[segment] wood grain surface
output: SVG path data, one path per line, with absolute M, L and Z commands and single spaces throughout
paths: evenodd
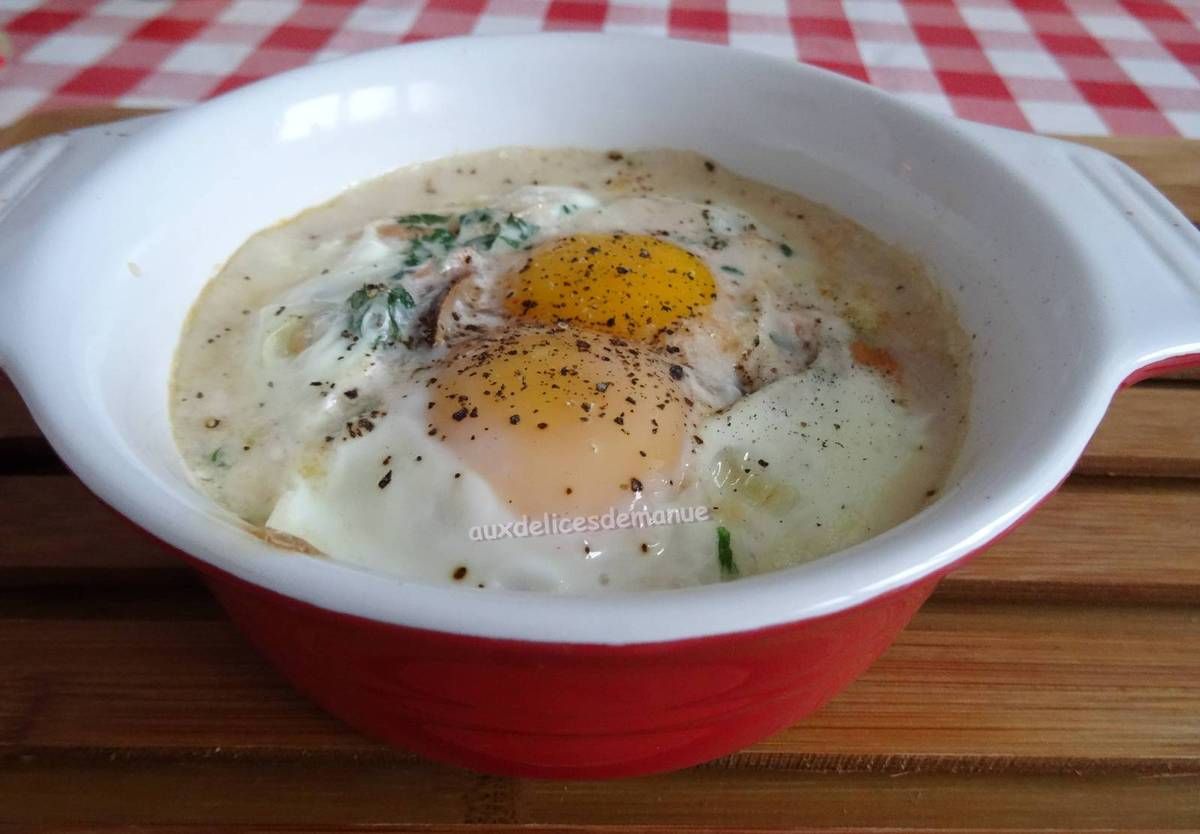
M 568 783 L 486 777 L 432 763 L 363 738 L 303 700 L 247 646 L 191 573 L 90 494 L 59 462 L 5 378 L 0 384 L 0 832 L 155 832 L 516 832 L 549 831 L 651 833 L 709 831 L 1200 831 L 1200 384 L 1191 373 L 1121 391 L 1071 479 L 1026 525 L 946 579 L 895 645 L 863 677 L 810 719 L 716 762 L 672 775 L 620 781 Z M 1128 140 L 1085 140 L 1123 158 L 1158 185 L 1194 221 L 1200 219 L 1200 142 Z M 47 132 L 128 115 L 110 110 L 39 116 L 0 132 L 0 146 Z

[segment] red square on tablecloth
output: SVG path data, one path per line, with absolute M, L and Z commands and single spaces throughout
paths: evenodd
M 144 68 L 118 67 L 98 65 L 82 70 L 56 91 L 61 94 L 74 94 L 110 97 L 115 98 L 129 91 L 147 76 L 150 71 Z
M 3 27 L 10 32 L 44 35 L 53 33 L 62 29 L 81 18 L 82 12 L 31 11 L 16 17 Z
M 1149 110 L 1154 110 L 1154 104 L 1138 86 L 1131 83 L 1077 81 L 1076 85 L 1089 103 L 1099 107 L 1110 107 Z
M 331 30 L 289 25 L 282 25 L 275 29 L 262 43 L 261 47 L 298 50 L 315 50 L 321 48 L 328 41 L 332 34 Z
M 160 17 L 147 22 L 132 33 L 130 38 L 179 43 L 194 37 L 206 25 L 202 21 Z
M 1011 100 L 1011 93 L 1000 77 L 986 74 L 946 71 L 937 71 L 937 76 L 946 92 L 954 96 L 970 96 L 979 98 Z
M 552 0 L 546 9 L 545 18 L 546 29 L 577 29 L 598 30 L 602 28 L 607 13 L 607 4 L 603 2 L 588 2 L 588 0 Z

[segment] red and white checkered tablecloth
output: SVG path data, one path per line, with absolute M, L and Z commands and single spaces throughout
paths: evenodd
M 1020 129 L 1071 134 L 1178 135 L 1200 137 L 1200 0 L 0 0 L 0 26 L 8 35 L 10 56 L 0 74 L 0 124 L 33 110 L 81 105 L 177 106 L 200 100 L 266 75 L 353 52 L 403 42 L 454 35 L 574 29 L 698 39 L 764 52 L 823 66 L 892 91 L 939 112 Z

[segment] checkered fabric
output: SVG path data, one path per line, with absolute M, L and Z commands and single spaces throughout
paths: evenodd
M 815 64 L 889 90 L 936 111 L 1024 130 L 1072 134 L 1179 135 L 1200 137 L 1200 0 L 0 0 L 0 26 L 7 34 L 12 52 L 0 74 L 0 124 L 33 109 L 89 105 L 172 107 L 207 98 L 272 73 L 361 50 L 442 36 L 576 29 L 694 39 L 745 48 Z

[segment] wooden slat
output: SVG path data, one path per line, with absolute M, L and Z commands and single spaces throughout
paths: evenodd
M 21 438 L 40 438 L 41 434 L 12 383 L 4 373 L 0 370 L 0 442 L 7 440 Z
M 941 599 L 1077 600 L 1103 604 L 1116 601 L 1200 604 L 1200 542 L 1195 521 L 1200 518 L 1200 484 L 1165 481 L 1075 477 L 1033 514 L 1020 528 L 943 581 L 937 592 Z
M 183 566 L 162 546 L 111 510 L 71 475 L 0 476 L 0 490 L 5 498 L 0 503 L 0 588 L 48 584 L 134 584 L 187 581 Z
M 942 599 L 1097 601 L 1187 603 L 1200 604 L 1200 538 L 1196 537 L 1195 519 L 1200 518 L 1200 482 L 1074 478 L 1021 528 L 943 582 L 937 593 Z M 190 571 L 157 542 L 139 532 L 104 505 L 70 475 L 0 476 L 0 589 L 72 584 L 133 586 L 182 584 L 192 581 Z
M 1118 394 L 1075 471 L 1088 474 L 1161 476 L 1200 478 L 1200 431 L 1195 430 L 1200 420 L 1200 387 L 1163 387 L 1141 386 L 1124 390 Z
M 935 602 L 923 609 L 892 649 L 861 679 L 814 716 L 735 755 L 729 762 L 805 769 L 1003 771 L 1200 770 L 1200 612 L 1184 607 L 1153 608 Z M 336 751 L 379 750 L 305 702 L 261 662 L 216 610 L 200 605 L 184 606 L 195 619 L 178 619 L 179 598 L 164 604 L 127 602 L 124 613 L 68 619 L 67 606 L 57 606 L 56 619 L 0 619 L 0 748 L 109 748 L 191 751 L 219 748 L 225 752 Z
M 349 766 L 345 760 L 299 759 L 131 757 L 99 750 L 70 757 L 35 752 L 4 762 L 0 770 L 0 795 L 21 798 L 0 810 L 0 820 L 15 824 L 119 820 L 128 824 L 189 823 L 224 831 L 227 824 L 362 825 L 403 821 L 410 824 L 545 825 L 636 826 L 645 824 L 750 828 L 885 829 L 954 828 L 1043 829 L 1052 820 L 1055 829 L 1110 829 L 1116 819 L 1129 828 L 1181 829 L 1200 824 L 1200 781 L 1195 776 L 1133 779 L 1123 774 L 1048 777 L 982 773 L 967 780 L 951 774 L 819 773 L 760 768 L 729 769 L 703 768 L 659 777 L 601 782 L 521 781 L 475 776 L 463 771 L 401 760 L 363 758 Z

